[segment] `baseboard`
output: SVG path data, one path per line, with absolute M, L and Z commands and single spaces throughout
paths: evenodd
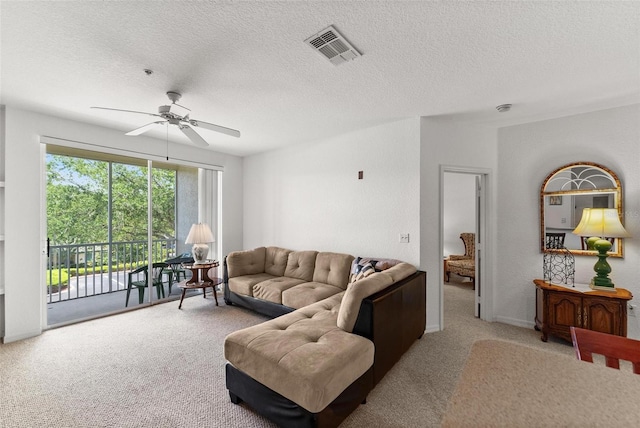
M 498 322 L 524 328 L 534 328 L 535 326 L 535 322 L 531 321 L 525 321 L 520 319 L 516 319 L 507 317 L 497 316 L 496 318 L 496 322 Z
M 36 330 L 38 331 L 25 332 L 17 335 L 13 335 L 5 336 L 2 339 L 2 343 L 6 343 L 5 344 L 25 339 L 37 336 L 41 334 L 42 334 L 42 330 Z
M 440 327 L 437 323 L 436 325 L 431 325 L 426 327 L 425 332 L 426 333 L 431 333 L 441 331 Z

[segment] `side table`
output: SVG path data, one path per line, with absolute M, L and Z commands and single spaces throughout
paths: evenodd
M 206 287 L 212 287 L 216 306 L 218 306 L 217 293 L 215 287 L 224 281 L 223 279 L 216 277 L 212 278 L 207 274 L 211 268 L 216 268 L 220 265 L 217 261 L 209 260 L 205 263 L 200 264 L 190 263 L 183 263 L 182 267 L 192 271 L 192 277 L 179 283 L 178 286 L 182 290 L 181 297 L 178 309 L 181 309 L 182 303 L 184 299 L 186 291 L 190 289 L 202 289 L 204 298 L 206 298 Z

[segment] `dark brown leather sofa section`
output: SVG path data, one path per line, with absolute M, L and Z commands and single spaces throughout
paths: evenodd
M 426 328 L 426 272 L 418 271 L 410 276 L 363 300 L 353 332 L 373 341 L 375 347 L 374 372 L 374 387 L 410 347 L 416 339 L 421 338 Z

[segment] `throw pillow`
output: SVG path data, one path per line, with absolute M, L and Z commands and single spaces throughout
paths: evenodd
M 355 271 L 351 278 L 351 284 L 370 275 L 376 272 L 373 265 L 371 262 L 367 262 L 363 264 L 357 263 Z
M 352 263 L 351 272 L 352 275 L 356 274 L 356 270 L 357 272 L 363 266 L 368 263 L 369 263 L 375 267 L 378 260 L 366 257 L 356 257 Z
M 401 263 L 401 261 L 396 259 L 379 259 L 374 265 L 376 271 L 379 272 L 386 270 L 400 263 Z

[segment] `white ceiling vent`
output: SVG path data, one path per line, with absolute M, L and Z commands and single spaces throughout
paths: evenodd
M 305 40 L 305 42 L 335 65 L 338 65 L 349 61 L 361 56 L 361 54 L 332 26 L 330 26 Z

